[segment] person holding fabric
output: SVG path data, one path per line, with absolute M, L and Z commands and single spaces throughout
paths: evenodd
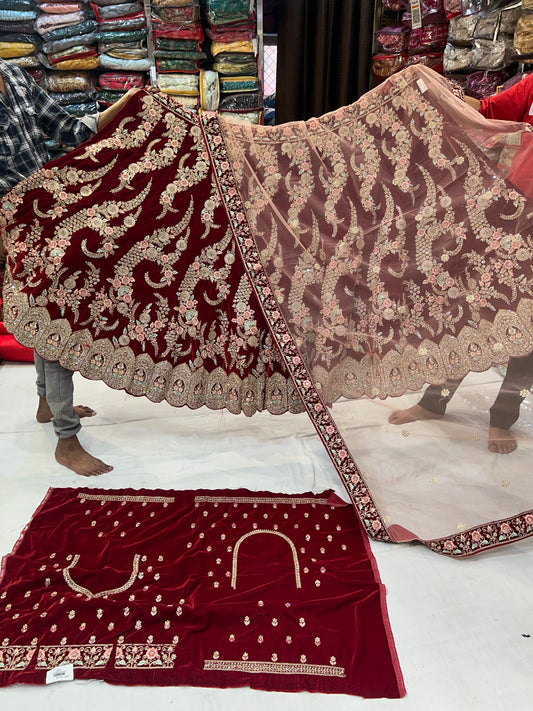
M 119 100 L 100 114 L 79 119 L 72 116 L 60 106 L 21 68 L 0 59 L 0 197 L 4 196 L 18 183 L 49 161 L 44 138 L 52 138 L 60 144 L 73 147 L 82 143 L 107 124 L 138 89 L 132 89 Z M 34 352 L 37 375 L 37 392 L 39 400 L 36 418 L 41 423 L 52 421 L 58 439 L 55 455 L 57 461 L 81 476 L 99 475 L 111 471 L 112 467 L 89 454 L 78 441 L 77 434 L 81 428 L 80 418 L 94 416 L 97 412 L 86 406 L 73 406 L 73 396 L 72 371 L 65 369 L 57 362 L 46 361 Z M 4 256 L 3 245 L 0 258 Z
M 490 410 L 490 421 L 488 443 L 488 448 L 491 452 L 505 454 L 513 452 L 517 447 L 517 441 L 510 431 L 511 427 L 519 418 L 521 403 L 527 396 L 533 383 L 533 354 L 522 358 L 511 358 L 498 394 Z M 533 73 L 527 75 L 507 90 L 480 101 L 472 97 L 464 97 L 468 104 L 480 112 L 485 118 L 526 123 L 533 126 Z M 442 385 L 431 385 L 427 387 L 419 403 L 409 408 L 394 411 L 389 418 L 390 423 L 397 425 L 419 420 L 440 419 L 445 413 L 447 405 L 463 380 L 448 380 Z

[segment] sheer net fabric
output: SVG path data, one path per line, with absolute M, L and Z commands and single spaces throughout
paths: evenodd
M 206 113 L 199 117 L 178 107 L 171 97 L 142 94 L 102 134 L 17 186 L 3 202 L 10 270 L 5 296 L 8 323 L 20 341 L 88 376 L 105 380 L 109 385 L 179 405 L 221 407 L 250 414 L 266 405 L 271 412 L 297 411 L 303 403 L 369 533 L 384 540 L 419 539 L 440 552 L 461 556 L 533 533 L 527 439 L 508 457 L 486 450 L 487 408 L 502 376 L 494 368 L 533 351 L 532 247 L 533 191 L 528 168 L 532 134 L 526 125 L 485 120 L 456 97 L 438 74 L 417 65 L 391 77 L 352 105 L 316 119 L 274 127 L 252 126 Z M 395 426 L 387 422 L 390 411 L 416 403 L 425 383 L 444 384 L 473 372 L 456 393 L 447 418 Z M 520 435 L 529 428 L 527 401 L 518 430 Z

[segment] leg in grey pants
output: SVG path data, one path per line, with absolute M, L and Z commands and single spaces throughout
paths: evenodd
M 490 426 L 507 431 L 519 419 L 520 406 L 533 383 L 533 353 L 523 358 L 511 358 L 508 364 L 506 373 L 497 397 L 490 410 Z M 427 388 L 418 404 L 426 410 L 438 415 L 444 415 L 448 403 L 462 381 L 448 381 L 443 385 L 436 386 L 432 385 Z M 450 392 L 445 396 L 441 395 L 444 388 Z
M 73 399 L 73 373 L 63 367 L 57 362 L 47 361 L 34 352 L 35 364 L 37 375 L 37 393 L 39 397 L 45 398 L 53 415 L 52 421 L 57 438 L 65 439 L 76 435 L 81 429 L 80 419 L 74 410 Z

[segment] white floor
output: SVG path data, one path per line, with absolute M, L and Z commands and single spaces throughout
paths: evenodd
M 254 711 L 342 711 L 363 708 L 367 711 L 398 708 L 404 711 L 530 711 L 533 697 L 533 538 L 468 559 L 454 561 L 430 552 L 420 544 L 371 544 L 387 594 L 388 611 L 408 695 L 402 700 L 367 700 L 342 695 L 298 694 L 192 688 L 118 687 L 99 682 L 63 682 L 44 687 L 16 686 L 0 690 L 1 711 L 71 711 L 126 709 L 130 711 L 172 709 L 211 711 L 254 707 Z M 52 454 L 55 441 L 51 426 L 36 424 L 33 365 L 4 364 L 0 368 L 0 555 L 8 554 L 49 487 L 90 486 L 105 488 L 136 487 L 188 489 L 242 487 L 280 492 L 321 491 L 330 487 L 345 496 L 332 465 L 304 415 L 276 417 L 261 415 L 248 419 L 204 410 L 179 410 L 128 396 L 76 376 L 76 403 L 89 404 L 99 411 L 97 417 L 85 421 L 81 439 L 89 451 L 115 466 L 114 471 L 95 480 L 82 480 L 55 463 Z

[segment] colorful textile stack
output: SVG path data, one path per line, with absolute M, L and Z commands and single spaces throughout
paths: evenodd
M 253 123 L 262 123 L 262 99 L 258 74 L 256 27 L 256 19 L 253 9 L 254 3 L 249 0 L 206 0 L 207 36 L 211 40 L 210 49 L 212 60 L 212 70 L 218 78 L 219 104 L 214 107 L 213 77 L 208 72 L 201 79 L 202 103 L 204 108 L 215 108 L 223 115 L 229 114 L 238 116 Z
M 35 33 L 34 24 L 37 15 L 36 4 L 35 0 L 0 0 L 0 57 L 9 62 L 25 68 L 39 82 L 43 76 L 43 69 L 37 55 L 40 44 L 40 37 Z
M 152 5 L 152 26 L 153 48 L 158 86 L 164 91 L 175 95 L 182 105 L 189 108 L 197 109 L 199 105 L 199 82 L 200 64 L 206 57 L 203 48 L 204 33 L 200 19 L 200 9 L 199 0 L 153 0 Z
M 35 29 L 42 39 L 43 44 L 39 56 L 41 63 L 48 71 L 43 80 L 43 88 L 53 94 L 54 99 L 70 113 L 76 116 L 83 116 L 97 113 L 97 107 L 94 98 L 94 84 L 91 74 L 98 66 L 98 59 L 95 44 L 95 32 L 97 24 L 90 9 L 84 2 L 60 0 L 52 2 L 37 0 L 39 11 L 35 24 Z
M 424 0 L 415 6 L 407 0 L 382 0 L 384 8 L 400 13 L 400 22 L 383 27 L 376 34 L 376 42 L 378 49 L 372 59 L 373 74 L 379 79 L 383 79 L 408 66 L 415 64 L 423 64 L 440 73 L 443 71 L 443 54 L 448 34 L 448 20 L 444 0 Z
M 91 4 L 98 23 L 96 38 L 98 44 L 99 66 L 103 72 L 98 79 L 98 101 L 104 108 L 115 102 L 130 88 L 143 87 L 146 83 L 150 65 L 147 44 L 147 29 L 146 16 L 143 4 L 138 1 L 96 0 Z

